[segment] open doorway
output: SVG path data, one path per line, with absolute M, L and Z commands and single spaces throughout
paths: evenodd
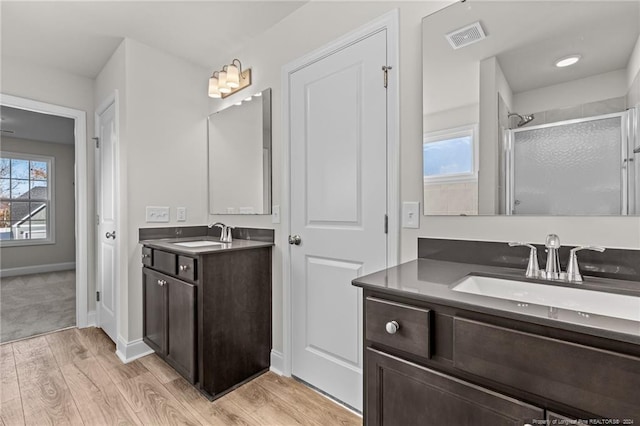
M 86 127 L 84 112 L 4 95 L 0 106 L 2 137 L 0 154 L 0 344 L 68 327 L 87 325 L 87 253 L 78 249 L 87 245 L 86 216 L 86 150 L 84 146 Z

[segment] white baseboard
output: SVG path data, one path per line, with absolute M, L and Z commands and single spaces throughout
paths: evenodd
M 95 327 L 97 323 L 96 322 L 97 319 L 96 312 L 94 309 L 93 311 L 89 311 L 87 314 L 87 322 L 86 327 Z
M 75 262 L 66 262 L 68 263 L 47 264 L 13 268 L 8 268 L 0 270 L 0 278 L 9 277 L 33 274 L 42 273 L 55 272 L 59 271 L 72 270 L 76 268 Z
M 282 353 L 272 349 L 270 356 L 270 370 L 275 373 L 282 376 L 283 374 L 284 359 Z
M 120 359 L 125 364 L 147 355 L 152 354 L 154 351 L 145 344 L 142 339 L 138 339 L 131 342 L 127 342 L 120 336 L 118 336 L 117 343 L 117 347 L 116 354 Z

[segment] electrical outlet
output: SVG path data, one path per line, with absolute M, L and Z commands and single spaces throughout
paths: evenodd
M 187 214 L 186 207 L 177 207 L 176 212 L 176 220 L 179 222 L 185 222 L 187 219 Z
M 419 228 L 419 221 L 420 217 L 419 212 L 419 202 L 403 202 L 402 215 L 402 224 L 403 228 L 412 228 L 416 229 Z
M 275 224 L 279 224 L 281 220 L 280 217 L 280 206 L 278 205 L 273 205 L 272 208 L 272 223 Z
M 170 211 L 169 207 L 165 207 L 147 206 L 146 209 L 146 222 L 170 222 Z

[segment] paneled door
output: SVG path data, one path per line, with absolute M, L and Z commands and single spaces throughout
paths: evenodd
M 96 239 L 98 243 L 97 262 L 97 277 L 96 285 L 99 296 L 97 302 L 97 325 L 102 328 L 113 341 L 117 343 L 117 329 L 116 312 L 117 298 L 115 281 L 116 277 L 116 203 L 115 180 L 116 176 L 115 167 L 116 162 L 115 149 L 117 138 L 115 115 L 115 103 L 111 103 L 108 107 L 98 114 L 97 119 L 96 161 L 97 217 L 98 226 Z
M 387 247 L 386 221 L 387 207 L 387 97 L 383 67 L 387 62 L 387 30 L 383 29 L 344 47 L 291 73 L 289 81 L 291 184 L 290 230 L 292 345 L 292 374 L 358 410 L 362 408 L 362 309 L 360 291 L 350 284 L 353 278 L 385 268 Z

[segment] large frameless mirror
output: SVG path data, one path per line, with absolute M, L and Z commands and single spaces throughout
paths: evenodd
M 208 134 L 209 214 L 271 214 L 271 89 L 267 89 L 211 115 L 208 120 Z
M 638 139 L 638 111 L 640 107 L 640 1 L 493 1 L 470 0 L 451 5 L 423 19 L 423 163 L 424 215 L 640 215 L 640 143 Z

